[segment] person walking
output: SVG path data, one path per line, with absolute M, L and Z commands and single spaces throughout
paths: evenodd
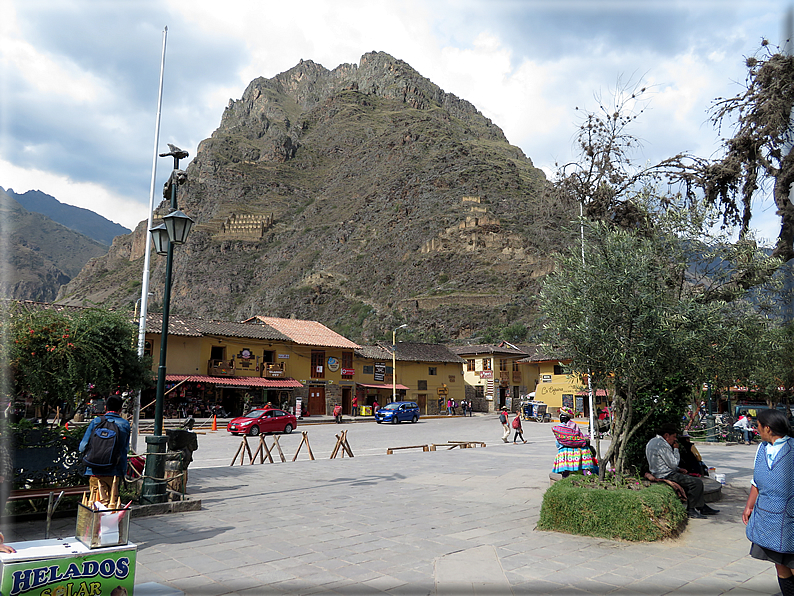
M 742 520 L 746 526 L 746 536 L 752 543 L 750 554 L 753 558 L 774 562 L 782 596 L 794 596 L 794 516 L 791 511 L 794 500 L 794 440 L 791 427 L 785 415 L 777 410 L 769 409 L 758 412 L 757 417 L 759 435 L 762 441 L 757 450 L 750 493 L 742 514 Z
M 379 408 L 379 404 L 378 404 L 377 400 L 374 400 L 372 406 L 372 413 L 375 417 Z
M 510 427 L 508 423 L 508 412 L 506 407 L 503 407 L 499 415 L 499 419 L 503 427 L 503 435 L 502 439 L 507 444 L 510 432 Z
M 89 478 L 91 493 L 97 495 L 96 499 L 111 509 L 111 499 L 118 499 L 119 486 L 126 471 L 130 437 L 130 423 L 120 415 L 123 402 L 121 396 L 111 395 L 105 402 L 106 411 L 104 415 L 94 418 L 88 426 L 79 446 L 79 452 L 84 454 L 84 460 L 87 465 L 85 473 Z
M 337 424 L 342 423 L 342 407 L 339 403 L 334 406 L 333 413 L 334 417 Z
M 516 444 L 516 440 L 520 437 L 520 438 L 526 445 L 527 441 L 523 437 L 521 418 L 520 412 L 517 412 L 515 417 L 512 422 L 512 426 L 515 431 L 513 439 L 513 444 Z

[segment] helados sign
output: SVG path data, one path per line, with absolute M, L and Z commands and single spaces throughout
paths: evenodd
M 30 595 L 43 596 L 125 596 L 134 589 L 135 549 L 109 553 L 100 553 L 63 558 L 52 560 L 40 560 L 4 563 L 0 596 L 26 596 Z

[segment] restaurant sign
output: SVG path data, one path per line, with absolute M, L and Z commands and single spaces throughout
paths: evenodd
M 383 382 L 385 380 L 386 368 L 385 363 L 379 363 L 375 362 L 374 365 L 374 380 Z

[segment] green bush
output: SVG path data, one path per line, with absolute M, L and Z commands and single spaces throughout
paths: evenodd
M 618 486 L 614 481 L 598 481 L 597 476 L 587 477 L 573 475 L 554 484 L 544 494 L 538 529 L 605 538 L 635 541 L 652 541 L 676 536 L 682 529 L 687 517 L 686 508 L 667 484 L 628 479 Z

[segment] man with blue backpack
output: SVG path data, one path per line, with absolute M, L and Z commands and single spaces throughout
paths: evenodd
M 89 477 L 89 484 L 92 494 L 97 496 L 96 500 L 102 502 L 105 506 L 109 506 L 113 490 L 114 478 L 125 476 L 130 438 L 130 423 L 120 415 L 123 403 L 121 396 L 113 395 L 106 399 L 106 413 L 93 419 L 87 428 L 78 450 L 83 454 L 83 460 L 87 467 L 85 473 Z M 117 491 L 120 480 L 115 481 Z

